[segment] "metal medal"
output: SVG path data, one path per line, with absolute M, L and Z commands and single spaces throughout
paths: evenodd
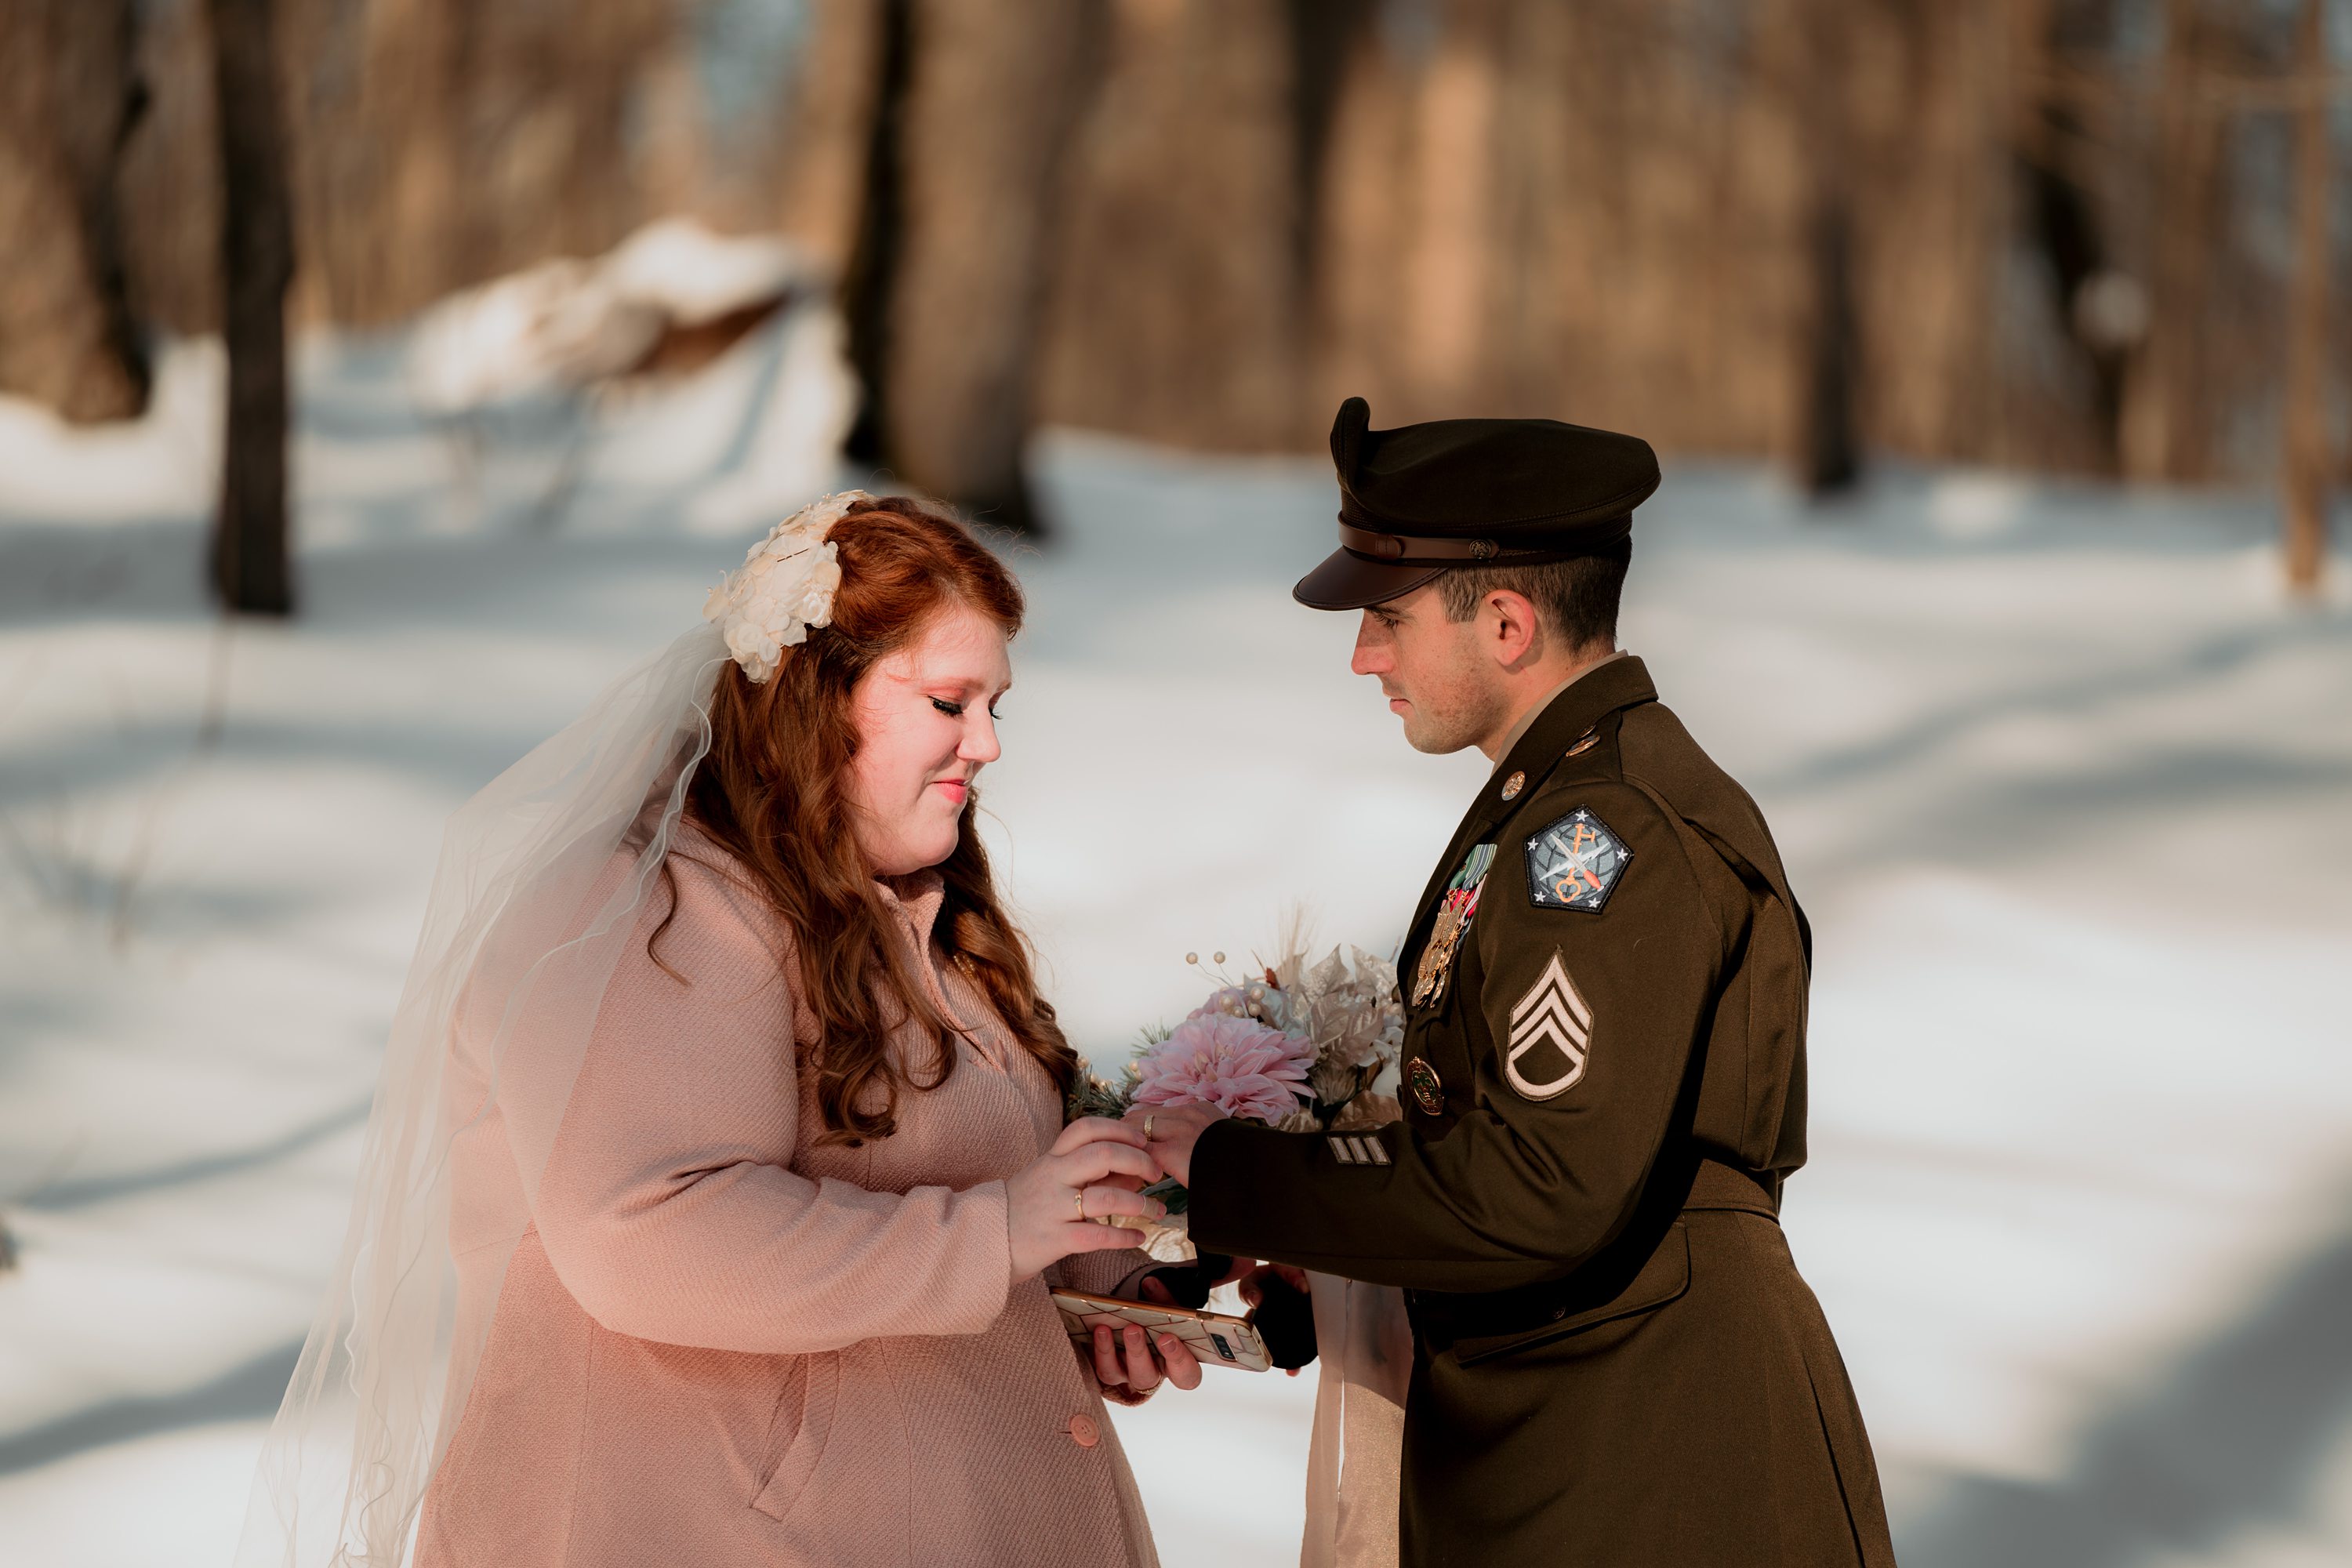
M 1475 917 L 1485 879 L 1493 863 L 1496 848 L 1492 843 L 1475 846 L 1449 883 L 1417 964 L 1411 1005 L 1423 1006 L 1442 998 L 1458 946 Z
M 1415 1057 L 1406 1065 L 1404 1078 L 1415 1102 L 1425 1114 L 1435 1116 L 1442 1114 L 1444 1107 L 1443 1085 L 1434 1068 L 1423 1058 Z
M 1461 921 L 1458 910 L 1449 904 L 1440 908 L 1418 963 L 1412 1002 L 1414 1006 L 1423 1005 L 1437 994 L 1445 970 L 1450 964 Z

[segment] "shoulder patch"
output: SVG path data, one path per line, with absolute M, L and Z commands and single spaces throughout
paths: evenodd
M 1512 1007 L 1504 1071 L 1512 1088 L 1529 1101 L 1547 1101 L 1574 1087 L 1584 1075 L 1590 1054 L 1593 1019 L 1591 1008 L 1574 986 L 1556 949 L 1538 980 Z
M 1529 901 L 1536 907 L 1600 912 L 1623 875 L 1633 852 L 1590 808 L 1580 807 L 1535 834 L 1526 840 L 1527 875 Z

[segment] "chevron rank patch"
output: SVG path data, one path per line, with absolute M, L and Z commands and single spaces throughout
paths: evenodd
M 1528 888 L 1530 900 L 1536 907 L 1600 912 L 1625 871 L 1633 852 L 1590 808 L 1580 807 L 1526 840 Z
M 1591 1008 L 1574 986 L 1557 948 L 1537 981 L 1511 1009 L 1504 1071 L 1512 1088 L 1527 1100 L 1539 1102 L 1554 1099 L 1575 1086 L 1584 1075 L 1590 1054 L 1593 1019 Z

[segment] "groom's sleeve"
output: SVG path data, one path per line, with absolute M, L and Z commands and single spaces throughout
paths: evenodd
M 1589 801 L 1633 848 L 1630 868 L 1601 912 L 1536 905 L 1529 898 L 1524 864 L 1497 864 L 1471 931 L 1481 962 L 1478 990 L 1409 1037 L 1406 1053 L 1428 1052 L 1445 1077 L 1450 1125 L 1417 1116 L 1366 1134 L 1285 1133 L 1254 1123 L 1222 1121 L 1203 1132 L 1191 1162 L 1189 1231 L 1199 1246 L 1378 1283 L 1452 1292 L 1500 1290 L 1560 1279 L 1600 1252 L 1630 1222 L 1676 1118 L 1676 1100 L 1711 1021 L 1727 956 L 1726 928 L 1676 836 L 1643 798 L 1620 786 Z

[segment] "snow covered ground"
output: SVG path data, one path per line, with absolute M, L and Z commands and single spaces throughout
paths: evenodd
M 1624 631 L 1696 732 L 1766 805 L 1816 925 L 1813 1163 L 1790 1189 L 1787 1228 L 1848 1352 L 1912 1568 L 2285 1568 L 2352 1557 L 2352 1029 L 2344 1016 L 2352 908 L 2352 609 L 2283 605 L 2263 497 L 2136 495 L 1967 474 L 1882 476 L 1857 502 L 1811 514 L 1755 470 L 1680 463 L 1649 508 Z M 676 629 L 765 517 L 837 479 L 824 452 L 843 412 L 824 318 L 803 313 L 755 338 L 687 386 L 591 409 L 543 399 L 462 429 L 418 417 L 393 342 L 311 342 L 301 359 L 301 617 L 288 626 L 217 623 L 196 589 L 216 365 L 200 347 L 170 357 L 156 415 L 135 429 L 75 436 L 0 404 L 0 1214 L 21 1254 L 0 1281 L 0 1562 L 30 1568 L 223 1562 L 241 1512 L 249 1463 L 337 1237 L 382 1030 L 405 963 L 442 816 Z M 1037 471 L 1060 540 L 1016 559 L 1034 602 L 988 799 L 1012 891 L 1044 948 L 1072 1029 L 1104 1054 L 1198 998 L 1182 953 L 1264 942 L 1296 900 L 1328 939 L 1387 947 L 1484 764 L 1412 753 L 1369 685 L 1347 674 L 1349 620 L 1293 607 L 1286 585 L 1328 546 L 1332 489 L 1316 462 L 1198 460 L 1068 434 L 1041 443 Z M 1292 1561 L 1311 1383 L 1211 1373 L 1206 1391 L 1119 1415 L 1171 1568 Z

